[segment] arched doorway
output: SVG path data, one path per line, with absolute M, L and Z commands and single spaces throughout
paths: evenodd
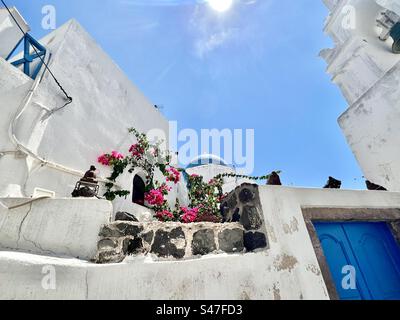
M 145 184 L 143 180 L 140 176 L 136 175 L 135 176 L 133 180 L 132 197 L 132 202 L 140 205 L 144 205 L 145 188 Z

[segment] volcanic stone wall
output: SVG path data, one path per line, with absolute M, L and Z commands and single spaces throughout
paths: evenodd
M 128 256 L 142 254 L 153 254 L 161 259 L 185 259 L 197 256 L 201 256 L 213 253 L 241 253 L 245 251 L 244 242 L 244 228 L 238 223 L 215 224 L 213 223 L 198 223 L 190 224 L 153 222 L 145 223 L 144 222 L 115 222 L 109 225 L 104 226 L 100 233 L 101 239 L 98 244 L 98 253 L 95 259 L 97 263 L 117 263 L 121 262 Z
M 153 222 L 139 222 L 132 216 L 127 213 L 120 213 L 115 217 L 119 221 L 103 226 L 99 235 L 98 252 L 95 258 L 96 263 L 120 263 L 129 255 L 152 254 L 161 259 L 187 259 L 199 256 L 222 253 L 235 254 L 268 249 L 268 239 L 257 185 L 244 184 L 232 192 L 226 197 L 226 201 L 222 203 L 221 211 L 224 219 L 223 223 L 195 223 L 189 224 Z

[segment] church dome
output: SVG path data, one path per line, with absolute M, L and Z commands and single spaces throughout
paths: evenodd
M 230 166 L 221 158 L 217 156 L 209 154 L 205 154 L 197 157 L 193 159 L 189 165 L 188 164 L 187 169 L 193 168 L 201 166 L 212 165 L 218 165 L 228 167 Z

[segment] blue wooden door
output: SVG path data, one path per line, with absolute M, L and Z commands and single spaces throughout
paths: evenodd
M 400 248 L 393 236 L 387 223 L 314 223 L 328 264 L 334 281 L 336 285 L 339 297 L 343 300 L 400 300 Z M 348 280 L 347 276 L 354 276 L 355 286 L 348 287 L 344 281 Z

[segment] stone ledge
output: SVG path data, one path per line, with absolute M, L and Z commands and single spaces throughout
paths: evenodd
M 27 252 L 33 254 L 77 258 L 90 261 L 97 253 L 98 232 L 103 225 L 111 221 L 113 208 L 109 201 L 83 198 L 78 199 L 64 198 L 44 199 L 32 202 L 32 198 L 1 198 L 0 202 L 5 205 L 0 207 L 0 249 Z M 7 208 L 22 204 L 27 204 L 11 210 Z
M 195 223 L 191 224 L 173 223 L 151 222 L 147 223 L 119 221 L 102 227 L 99 235 L 101 240 L 98 243 L 98 252 L 95 259 L 96 263 L 102 264 L 107 263 L 118 263 L 123 261 L 127 256 L 143 254 L 153 254 L 163 259 L 187 259 L 214 253 L 225 253 L 232 254 L 245 252 L 245 231 L 242 225 L 238 223 L 227 223 L 223 224 L 207 223 Z

